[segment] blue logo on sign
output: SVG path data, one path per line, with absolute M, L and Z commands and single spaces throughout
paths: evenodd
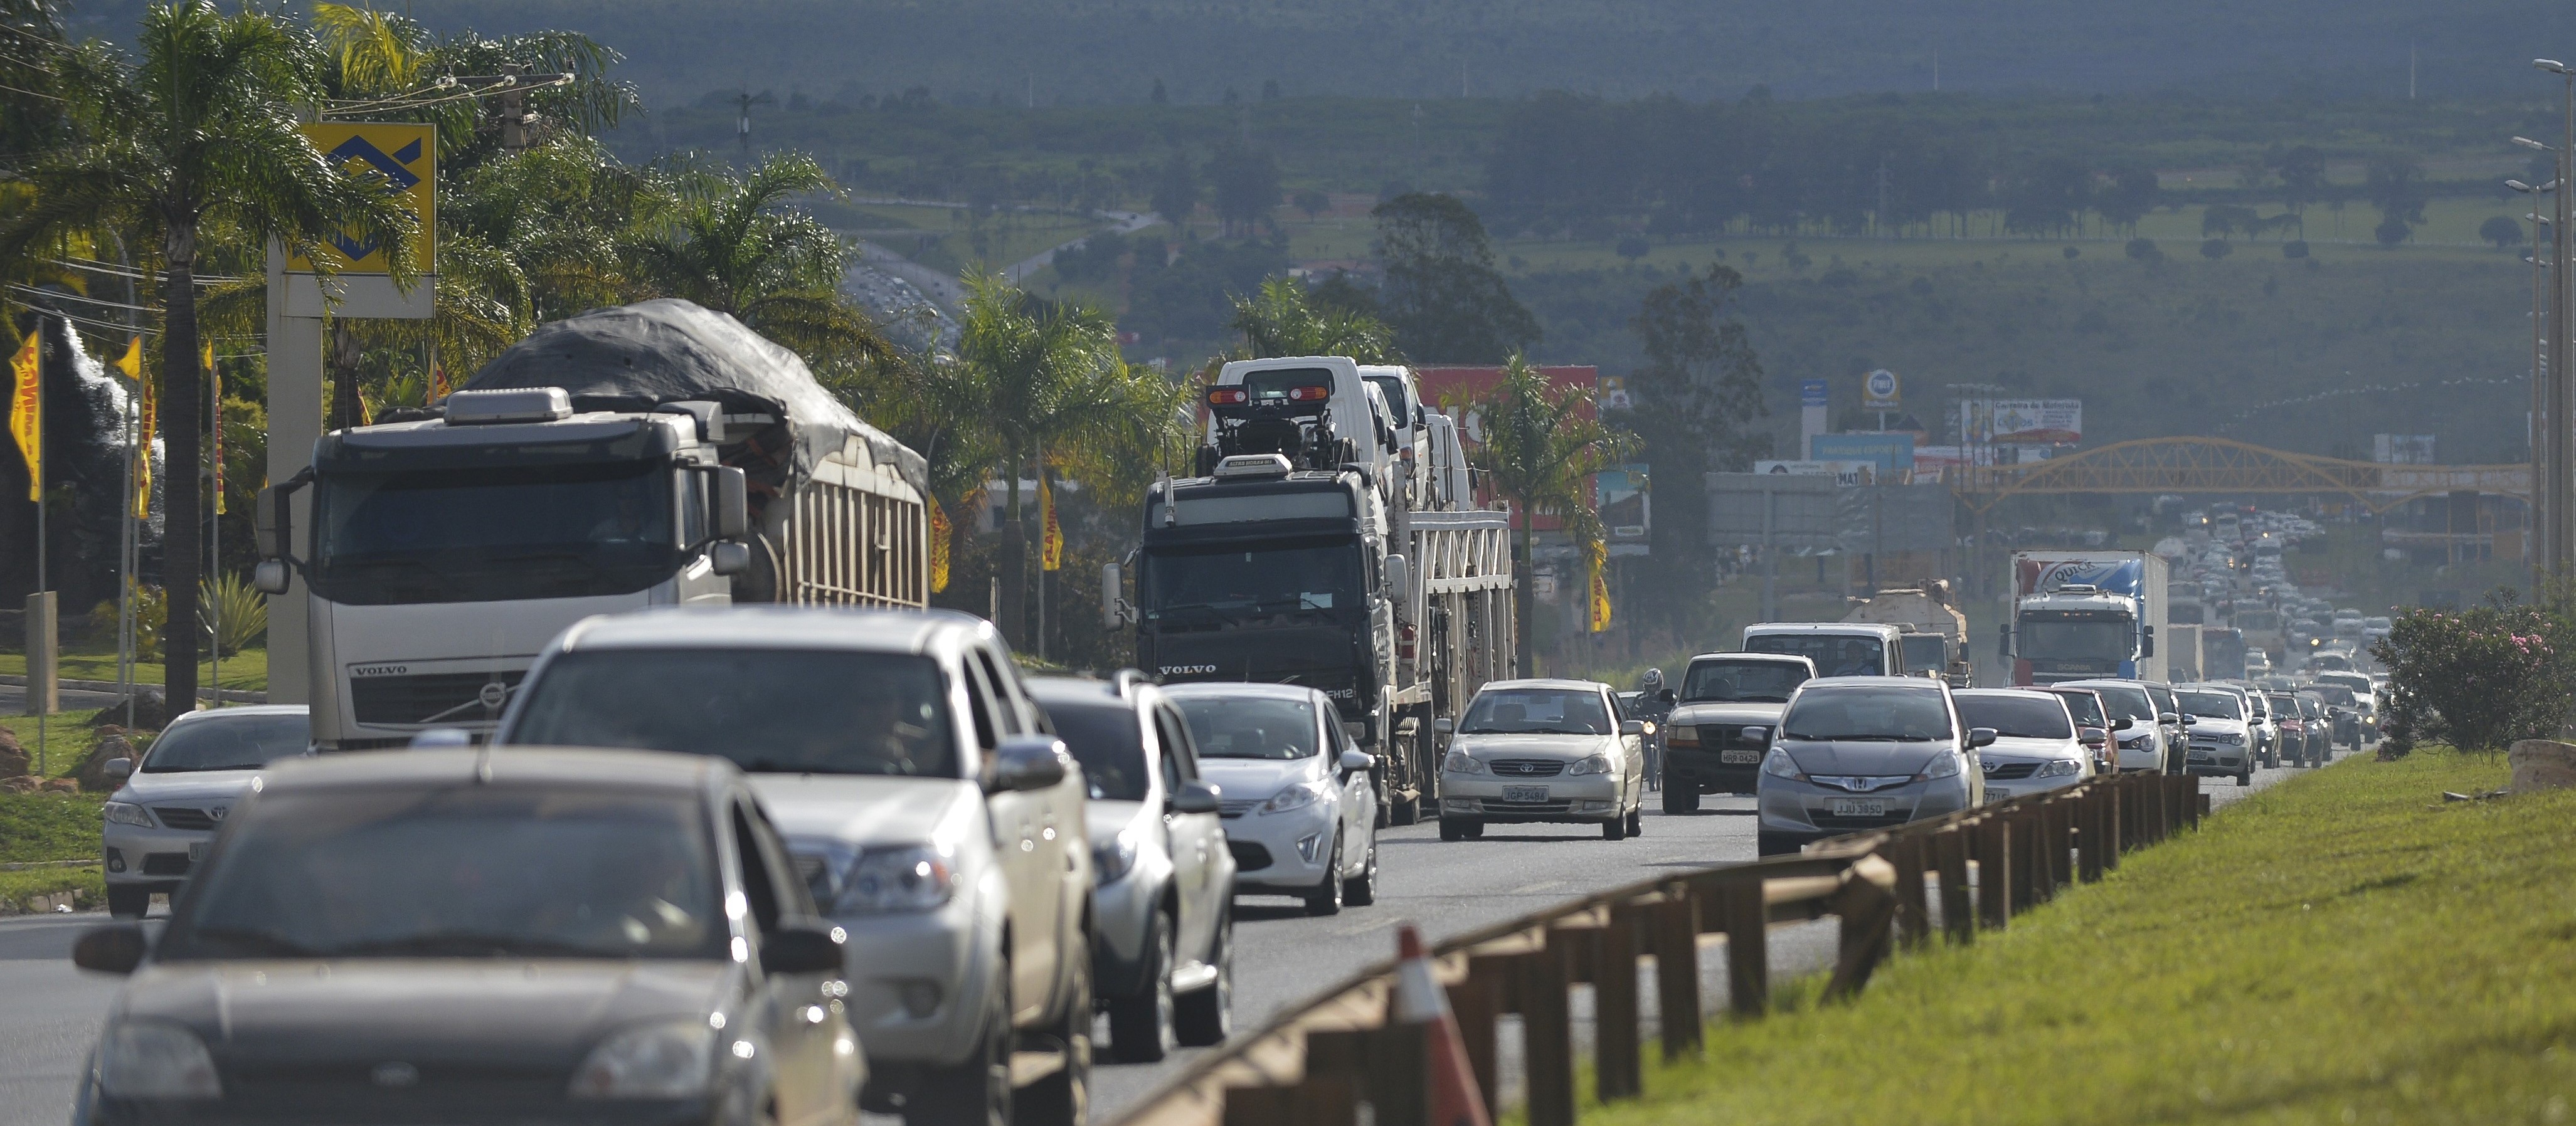
M 1829 402 L 1827 381 L 1821 379 L 1801 380 L 1800 387 L 1800 405 L 1818 407 L 1827 406 Z
M 390 156 L 361 136 L 351 136 L 328 154 L 331 159 L 343 165 L 352 160 L 362 161 L 385 176 L 391 193 L 406 192 L 421 182 L 421 177 L 406 167 L 422 158 L 423 145 L 417 138 Z M 374 254 L 381 244 L 375 239 L 357 240 L 344 231 L 330 235 L 330 242 L 353 262 L 363 260 Z

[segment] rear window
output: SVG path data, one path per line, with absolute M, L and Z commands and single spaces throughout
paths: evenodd
M 1148 773 L 1141 746 L 1141 730 L 1131 706 L 1109 707 L 1062 705 L 1047 709 L 1057 733 L 1081 765 L 1090 788 L 1090 798 L 1098 800 L 1142 801 L 1148 794 Z
M 1962 721 L 1969 728 L 1992 728 L 2002 737 L 2053 739 L 2071 738 L 2073 733 L 2065 704 L 2057 697 L 1992 696 L 1961 694 L 1955 697 Z
M 1692 663 L 1686 672 L 1680 699 L 1690 702 L 1756 702 L 1785 703 L 1798 686 L 1809 679 L 1806 669 L 1782 662 L 1739 660 L 1710 660 Z
M 1876 637 L 1811 633 L 1759 635 L 1748 637 L 1745 646 L 1748 651 L 1803 656 L 1809 658 L 1821 676 L 1856 676 L 1883 675 L 1886 671 L 1884 647 Z
M 1916 689 L 1871 687 L 1810 689 L 1801 693 L 1783 717 L 1782 732 L 1787 738 L 1809 740 L 1933 740 L 1953 737 L 1950 711 L 1941 692 Z

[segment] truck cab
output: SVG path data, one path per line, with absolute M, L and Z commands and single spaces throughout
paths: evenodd
M 1879 623 L 1771 623 L 1746 626 L 1744 634 L 1744 650 L 1753 653 L 1774 653 L 1805 657 L 1811 662 L 1817 677 L 1860 676 L 1905 676 L 1904 631 L 1897 626 Z
M 2046 684 L 2086 678 L 2131 678 L 2136 676 L 2134 660 L 2152 649 L 2152 627 L 2141 628 L 2134 599 L 2082 584 L 2071 584 L 2019 600 L 2015 616 L 2018 628 L 2005 627 L 2005 655 L 2014 661 L 2016 684 Z

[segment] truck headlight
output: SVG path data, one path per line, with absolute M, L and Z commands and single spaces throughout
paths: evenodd
M 152 828 L 154 823 L 148 811 L 142 805 L 110 801 L 103 806 L 103 815 L 106 822 Z
M 1313 804 L 1321 799 L 1327 790 L 1327 784 L 1320 781 L 1310 781 L 1291 784 L 1283 788 L 1258 808 L 1258 814 L 1270 814 L 1298 809 Z
M 1443 760 L 1443 769 L 1448 772 L 1466 774 L 1484 773 L 1486 769 L 1483 763 L 1465 752 L 1453 751 L 1447 753 Z
M 1617 768 L 1606 755 L 1594 754 L 1572 765 L 1567 772 L 1569 776 L 1580 776 L 1613 773 Z
M 1096 882 L 1109 883 L 1120 879 L 1132 869 L 1139 854 L 1139 843 L 1130 830 L 1123 830 L 1111 840 L 1096 843 L 1093 847 L 1093 854 Z
M 1691 724 L 1676 724 L 1668 722 L 1662 730 L 1667 747 L 1697 747 L 1702 744 L 1697 725 Z
M 889 913 L 929 911 L 947 903 L 953 891 L 956 872 L 950 855 L 927 844 L 870 849 L 850 865 L 835 910 L 854 913 Z
M 2036 777 L 2074 776 L 2081 772 L 2082 764 L 2079 760 L 2064 759 L 2047 762 L 2041 765 L 2034 775 Z
M 223 1094 L 215 1066 L 203 1039 L 187 1028 L 167 1022 L 138 1020 L 117 1022 L 102 1038 L 98 1062 L 98 1082 L 103 1093 L 120 1098 L 159 1099 L 214 1099 Z
M 663 1099 L 691 1097 L 705 1091 L 711 1074 L 718 1031 L 709 1020 L 679 1019 L 642 1025 L 616 1033 L 593 1050 L 576 1071 L 566 1094 L 573 1099 Z

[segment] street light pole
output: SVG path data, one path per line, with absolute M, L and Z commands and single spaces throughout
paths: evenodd
M 2550 571 L 2544 557 L 2550 542 L 2544 484 L 2549 480 L 2547 391 L 2549 380 L 2545 333 L 2550 320 L 2544 302 L 2548 292 L 2543 273 L 2545 262 L 2540 249 L 2543 234 L 2554 231 L 2554 221 L 2537 213 L 2537 200 L 2526 217 L 2534 226 L 2528 258 L 2533 265 L 2530 322 L 2532 358 L 2530 373 L 2527 436 L 2531 491 L 2527 498 L 2527 530 L 2524 553 L 2532 574 L 2535 597 Z M 2509 178 L 2505 184 L 2515 192 L 2532 195 L 2554 192 L 2558 186 L 2553 182 L 2537 187 Z
M 2552 580 L 2563 580 L 2571 564 L 2576 562 L 2576 514 L 2568 503 L 2576 493 L 2576 459 L 2576 427 L 2571 427 L 2571 409 L 2576 409 L 2576 380 L 2571 380 L 2571 359 L 2576 359 L 2576 332 L 2570 332 L 2576 314 L 2576 276 L 2571 276 L 2570 205 L 2571 155 L 2576 155 L 2576 71 L 2555 60 L 2535 59 L 2534 66 L 2562 77 L 2564 103 L 2561 143 L 2554 147 L 2556 190 L 2553 194 L 2551 301 L 2549 309 L 2548 364 L 2549 453 L 2547 489 L 2550 544 L 2546 557 Z

